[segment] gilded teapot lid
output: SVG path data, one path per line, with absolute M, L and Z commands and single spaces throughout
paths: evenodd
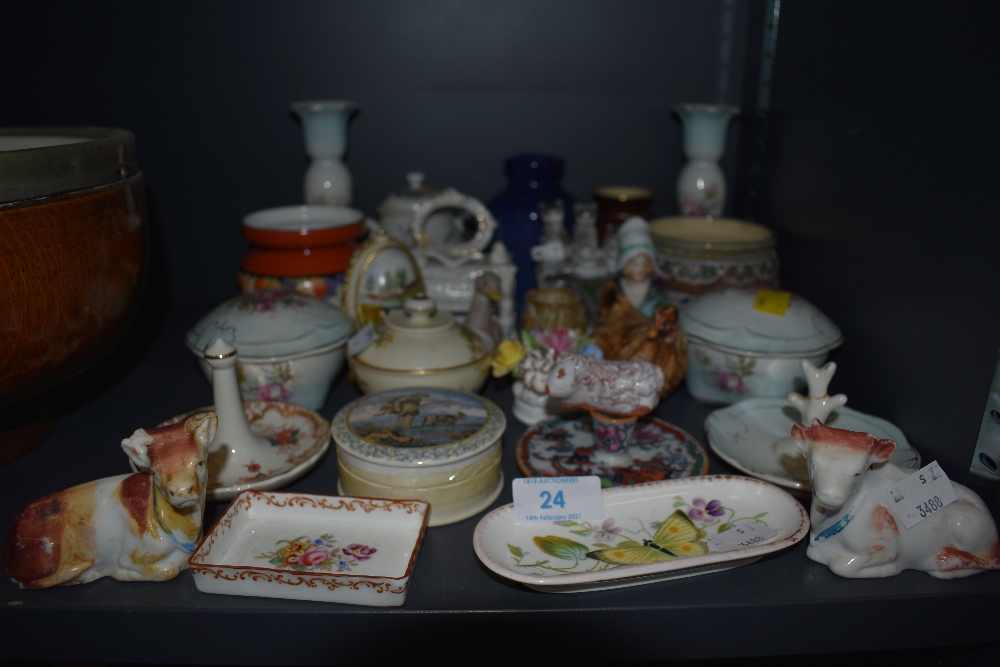
M 487 335 L 456 323 L 454 316 L 447 312 L 439 311 L 434 301 L 422 293 L 405 300 L 403 309 L 386 313 L 383 324 L 376 326 L 376 337 L 373 343 L 357 355 L 357 359 L 369 366 L 386 370 L 400 371 L 439 370 L 462 366 L 481 360 L 492 352 L 494 341 Z

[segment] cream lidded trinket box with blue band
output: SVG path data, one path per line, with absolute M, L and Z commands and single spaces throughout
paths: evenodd
M 506 426 L 506 419 L 502 411 L 488 399 L 466 392 L 430 387 L 406 387 L 364 396 L 343 407 L 332 420 L 332 433 L 337 446 L 340 492 L 360 496 L 388 498 L 417 498 L 431 502 L 430 526 L 444 525 L 470 517 L 487 508 L 498 496 L 503 486 L 500 443 Z

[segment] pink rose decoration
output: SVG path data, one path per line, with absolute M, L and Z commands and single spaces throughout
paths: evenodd
M 291 393 L 286 387 L 279 383 L 261 384 L 258 389 L 257 396 L 258 400 L 268 401 L 281 400 L 286 400 L 290 397 Z
M 353 557 L 360 561 L 368 560 L 377 550 L 375 547 L 371 547 L 355 543 L 347 546 L 343 551 L 345 555 Z
M 313 547 L 305 551 L 298 559 L 298 564 L 309 567 L 319 564 L 330 558 L 331 555 L 329 551 L 326 547 L 318 546 L 320 547 Z
M 533 335 L 545 345 L 558 352 L 568 351 L 574 348 L 576 343 L 570 335 L 567 329 L 561 327 L 557 327 L 551 332 L 545 332 L 541 330 L 533 330 Z
M 737 374 L 725 371 L 719 371 L 715 377 L 715 382 L 716 386 L 723 390 L 731 392 L 743 393 L 747 390 L 741 377 Z

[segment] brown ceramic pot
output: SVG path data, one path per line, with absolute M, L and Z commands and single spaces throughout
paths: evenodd
M 526 304 L 523 316 L 523 328 L 527 330 L 540 329 L 546 331 L 554 331 L 557 327 L 582 332 L 586 330 L 588 324 L 586 311 L 580 295 L 575 291 L 564 288 L 537 288 L 526 293 Z
M 598 207 L 596 224 L 600 242 L 603 243 L 608 234 L 609 228 L 617 229 L 629 217 L 638 216 L 648 220 L 650 214 L 653 192 L 649 189 L 637 186 L 621 185 L 612 185 L 598 188 L 593 195 Z
M 102 358 L 118 340 L 137 305 L 146 254 L 146 209 L 142 179 L 135 160 L 132 134 L 126 131 L 101 128 L 0 128 L 0 290 L 0 405 L 8 404 L 72 377 Z

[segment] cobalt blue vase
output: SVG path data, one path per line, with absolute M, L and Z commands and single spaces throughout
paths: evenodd
M 523 311 L 525 294 L 536 286 L 535 272 L 531 256 L 531 248 L 539 243 L 543 225 L 538 203 L 562 199 L 566 209 L 565 224 L 568 232 L 573 233 L 573 198 L 561 187 L 560 180 L 564 171 L 564 160 L 546 154 L 522 154 L 505 159 L 505 170 L 509 186 L 489 203 L 489 208 L 498 222 L 497 239 L 502 240 L 511 254 L 518 269 L 516 279 L 516 291 L 517 309 L 519 313 Z

